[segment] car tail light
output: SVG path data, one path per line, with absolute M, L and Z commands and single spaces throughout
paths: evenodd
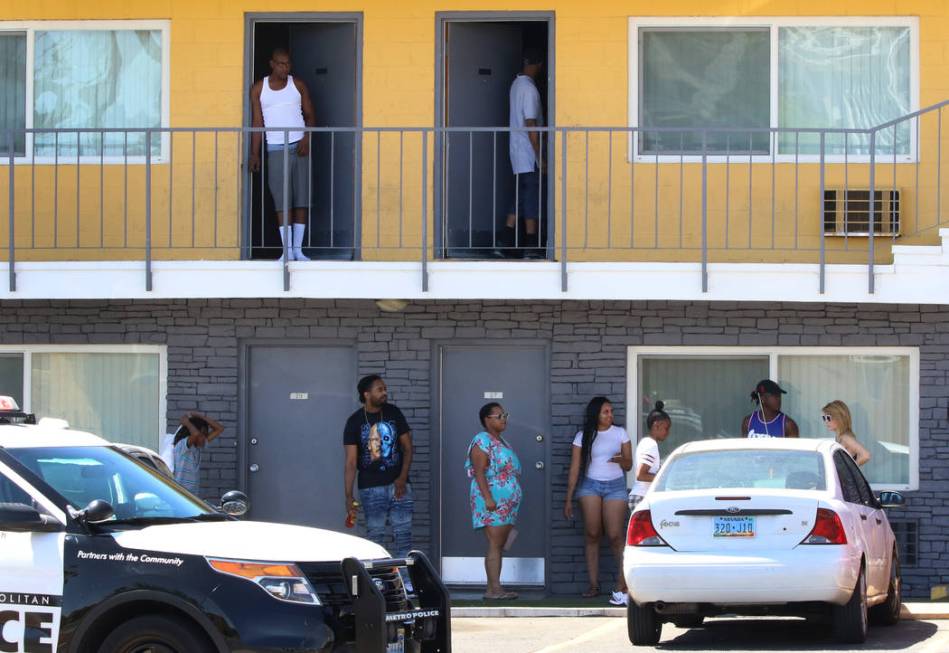
M 651 514 L 649 510 L 644 510 L 633 514 L 629 522 L 627 536 L 627 546 L 668 546 L 666 542 L 661 538 L 655 529 L 651 520 Z
M 831 510 L 818 507 L 816 521 L 809 535 L 802 542 L 802 544 L 830 544 L 839 545 L 847 543 L 847 537 L 842 523 L 838 514 Z

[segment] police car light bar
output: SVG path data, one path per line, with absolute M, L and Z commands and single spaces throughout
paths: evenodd
M 0 396 L 0 424 L 36 424 L 35 415 L 21 411 L 16 401 L 11 396 Z

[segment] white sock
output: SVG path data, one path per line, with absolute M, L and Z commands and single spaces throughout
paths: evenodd
M 285 248 L 289 255 L 287 260 L 294 260 L 294 256 L 292 248 L 291 233 L 291 226 L 287 225 L 288 226 L 279 226 L 278 229 L 280 234 L 282 246 Z M 283 254 L 282 254 L 278 260 L 283 261 Z
M 306 224 L 296 223 L 292 225 L 293 254 L 294 260 L 303 261 L 310 260 L 302 253 L 302 247 Z

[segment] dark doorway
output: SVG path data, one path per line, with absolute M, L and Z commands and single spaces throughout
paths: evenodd
M 463 18 L 443 20 L 438 116 L 439 124 L 451 128 L 508 128 L 510 119 L 509 97 L 511 84 L 520 72 L 524 48 L 535 48 L 547 54 L 544 72 L 536 82 L 541 98 L 545 124 L 551 124 L 553 63 L 550 33 L 553 19 L 482 20 Z M 497 239 L 515 199 L 515 184 L 510 162 L 508 132 L 481 132 L 451 131 L 439 139 L 440 192 L 438 234 L 441 256 L 456 258 L 493 258 L 497 253 Z M 545 210 L 549 193 L 546 178 L 541 178 L 541 241 L 546 241 L 550 225 L 545 220 Z M 541 155 L 548 158 L 546 146 Z
M 247 485 L 252 519 L 295 524 L 341 530 L 345 519 L 341 435 L 343 426 L 353 410 L 356 378 L 356 352 L 352 346 L 252 345 L 246 348 L 244 393 L 247 409 L 243 435 L 246 453 Z
M 288 48 L 291 58 L 291 74 L 306 83 L 315 110 L 317 127 L 355 127 L 360 125 L 360 24 L 358 19 L 288 21 L 257 18 L 251 21 L 249 76 L 253 83 L 269 74 L 269 60 L 275 47 Z M 359 240 L 360 138 L 356 132 L 322 132 L 313 134 L 308 162 L 311 201 L 303 252 L 312 259 L 353 259 L 358 257 Z M 266 170 L 252 177 L 247 211 L 252 258 L 277 259 L 282 252 L 273 202 L 265 182 Z M 248 111 L 246 124 L 251 124 Z
M 470 480 L 460 470 L 473 436 L 483 429 L 477 417 L 480 407 L 490 401 L 498 401 L 511 414 L 504 436 L 517 453 L 523 468 L 520 479 L 523 498 L 516 527 L 521 533 L 505 556 L 501 581 L 514 585 L 544 585 L 547 549 L 549 484 L 546 470 L 550 411 L 546 391 L 548 375 L 547 350 L 543 345 L 520 344 L 472 346 L 447 344 L 439 347 L 437 399 L 440 477 L 440 546 L 443 579 L 450 584 L 483 585 L 485 581 L 483 562 L 485 543 L 483 534 L 472 529 L 469 499 Z

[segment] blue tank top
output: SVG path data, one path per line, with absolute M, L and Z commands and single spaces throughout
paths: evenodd
M 785 437 L 785 431 L 786 415 L 779 411 L 775 417 L 768 421 L 762 420 L 762 415 L 760 409 L 752 413 L 748 426 L 748 438 Z

